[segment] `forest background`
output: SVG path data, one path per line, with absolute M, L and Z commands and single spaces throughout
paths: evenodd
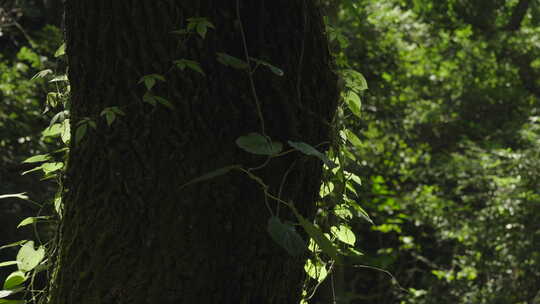
M 354 133 L 347 136 L 347 149 L 356 161 L 346 169 L 360 177 L 362 184 L 355 188 L 358 202 L 374 221 L 373 225 L 359 219 L 352 224 L 357 239 L 355 248 L 364 253 L 362 264 L 370 267 L 345 267 L 336 272 L 333 287 L 326 280 L 320 288 L 321 300 L 332 290 L 340 303 L 538 303 L 540 299 L 540 133 L 540 3 L 536 1 L 514 0 L 437 1 L 433 0 L 345 0 L 324 3 L 331 43 L 338 67 L 357 70 L 365 76 L 369 87 L 362 97 L 361 118 L 349 114 L 347 122 Z M 0 194 L 26 192 L 36 203 L 49 198 L 55 190 L 55 184 L 41 181 L 38 175 L 20 173 L 34 166 L 20 163 L 31 156 L 57 149 L 55 142 L 41 133 L 52 119 L 45 106 L 47 95 L 55 85 L 42 78 L 30 79 L 44 69 L 59 70 L 63 63 L 53 55 L 63 39 L 59 1 L 29 1 L 0 1 Z M 17 224 L 26 217 L 36 215 L 36 207 L 16 199 L 2 199 L 0 203 L 0 245 L 23 239 L 31 239 L 34 232 L 30 226 L 17 229 Z M 14 248 L 0 249 L 0 261 L 8 260 L 17 253 Z M 46 239 L 52 228 L 44 224 L 40 232 Z M 0 272 L 0 280 L 9 274 L 8 270 Z

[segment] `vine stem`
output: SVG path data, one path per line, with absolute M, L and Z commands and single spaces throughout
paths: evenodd
M 245 59 L 247 63 L 248 71 L 248 76 L 250 83 L 251 90 L 254 98 L 255 103 L 261 126 L 261 132 L 263 136 L 266 136 L 265 129 L 265 125 L 261 107 L 260 101 L 257 94 L 255 85 L 252 74 L 253 74 L 253 70 L 252 70 L 249 58 L 250 58 L 247 46 L 247 41 L 240 14 L 240 0 L 236 0 L 236 13 L 239 25 L 242 41 Z

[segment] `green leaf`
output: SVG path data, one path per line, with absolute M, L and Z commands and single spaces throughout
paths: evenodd
M 175 60 L 174 63 L 180 70 L 184 70 L 186 67 L 203 75 L 205 75 L 204 71 L 203 71 L 198 62 L 192 60 L 184 59 L 178 59 L 180 60 Z
M 190 31 L 194 30 L 204 39 L 208 30 L 208 28 L 215 28 L 213 24 L 205 18 L 201 17 L 194 17 L 186 19 L 188 20 L 187 30 Z
M 174 105 L 168 100 L 162 97 L 158 96 L 153 96 L 156 101 L 170 109 L 173 110 L 175 109 Z
M 305 154 L 310 156 L 314 156 L 322 160 L 326 165 L 328 168 L 332 169 L 337 167 L 337 165 L 333 162 L 324 154 L 320 152 L 309 144 L 302 142 L 298 142 L 288 141 L 289 145 L 295 149 Z
M 362 74 L 354 70 L 348 69 L 346 70 L 342 70 L 340 73 L 343 78 L 345 82 L 345 86 L 355 92 L 358 93 L 361 91 L 366 90 L 368 89 L 368 85 L 366 80 Z
M 363 147 L 362 142 L 354 132 L 348 129 L 341 131 L 347 140 L 349 142 L 354 146 L 359 149 L 360 149 Z
M 25 304 L 26 302 L 27 301 L 21 300 L 14 300 L 0 299 L 0 304 Z
M 54 55 L 54 57 L 59 57 L 65 55 L 66 44 L 64 42 L 56 51 Z
M 62 140 L 65 144 L 69 143 L 71 136 L 70 124 L 70 120 L 69 119 L 65 119 L 62 123 L 62 127 L 61 138 Z
M 29 173 L 37 171 L 42 170 L 42 166 L 38 166 L 38 167 L 22 172 L 21 175 L 25 175 Z
M 313 240 L 314 240 L 321 250 L 331 258 L 339 262 L 339 255 L 338 250 L 335 246 L 324 234 L 320 229 L 308 221 L 302 216 L 298 212 L 293 206 L 292 210 L 295 215 L 304 229 Z
M 297 256 L 303 253 L 306 248 L 306 244 L 298 233 L 293 225 L 282 223 L 280 219 L 276 216 L 272 216 L 268 222 L 267 230 L 273 240 L 282 247 L 292 256 Z
M 249 65 L 245 61 L 233 56 L 223 53 L 217 53 L 217 60 L 224 65 L 227 66 L 237 69 L 248 69 Z
M 153 96 L 150 92 L 146 92 L 143 97 L 143 102 L 145 102 L 151 104 L 152 106 L 156 106 L 157 104 L 157 102 L 154 95 Z
M 348 198 L 349 197 L 344 196 L 343 199 L 344 202 L 348 205 L 355 211 L 357 212 L 357 216 L 358 216 L 364 219 L 369 222 L 369 223 L 374 224 L 374 223 L 365 210 L 358 204 L 353 200 Z
M 80 143 L 82 139 L 83 139 L 86 134 L 88 126 L 87 124 L 82 124 L 78 126 L 75 133 L 75 141 L 76 143 Z
M 45 174 L 48 174 L 59 170 L 63 168 L 64 164 L 61 162 L 51 162 L 49 163 L 45 163 L 41 165 L 41 169 L 43 170 Z
M 19 264 L 19 262 L 17 261 L 5 261 L 7 262 L 2 262 L 0 263 L 0 267 L 5 267 Z
M 326 278 L 328 273 L 325 266 L 320 260 L 316 260 L 316 261 L 317 262 L 313 263 L 312 259 L 308 259 L 305 264 L 304 267 L 306 274 L 315 280 L 319 282 L 321 282 Z
M 0 290 L 0 299 L 13 295 L 24 290 L 26 288 L 22 287 L 17 287 L 19 288 L 15 288 L 7 290 Z M 1 303 L 3 302 L 0 302 Z
M 48 161 L 50 159 L 50 155 L 46 154 L 41 154 L 43 155 L 36 155 L 31 157 L 24 160 L 23 163 L 32 163 Z
M 282 70 L 271 64 L 267 62 L 256 58 L 250 57 L 249 58 L 250 60 L 255 62 L 256 63 L 264 66 L 268 68 L 270 71 L 278 76 L 283 76 L 284 74 L 283 70 Z
M 45 256 L 45 248 L 41 245 L 36 251 L 34 248 L 34 241 L 29 241 L 22 246 L 19 251 L 17 255 L 17 261 L 20 262 L 19 266 L 19 270 L 23 272 L 27 272 L 35 268 L 42 261 Z M 10 289 L 5 287 L 3 288 Z
M 28 217 L 24 219 L 18 224 L 17 228 L 18 228 L 32 224 L 37 222 L 41 220 L 46 220 L 52 218 L 49 216 L 39 216 L 35 217 Z
M 360 117 L 361 117 L 361 101 L 359 96 L 355 93 L 356 92 L 351 91 L 347 92 L 344 98 L 345 101 L 348 107 L 355 116 Z
M 331 193 L 334 189 L 334 184 L 331 182 L 326 182 L 328 183 L 323 183 L 320 188 L 319 195 L 320 193 L 320 198 L 322 198 L 326 196 Z
M 339 227 L 333 226 L 330 229 L 333 235 L 339 240 L 344 243 L 349 245 L 354 246 L 356 239 L 355 235 L 350 228 L 344 225 L 340 225 Z
M 144 83 L 148 91 L 152 89 L 158 80 L 164 82 L 166 81 L 164 77 L 162 75 L 156 74 L 148 74 L 150 75 L 145 75 L 142 77 L 141 78 L 138 83 Z
M 226 174 L 232 170 L 236 169 L 241 167 L 237 165 L 232 165 L 226 167 L 220 168 L 200 176 L 180 186 L 180 188 L 183 188 L 189 185 L 193 184 L 207 180 Z
M 60 75 L 55 77 L 48 82 L 59 82 L 68 81 L 68 79 L 67 75 L 63 74 L 64 75 Z
M 24 272 L 20 271 L 15 271 L 8 276 L 4 282 L 3 287 L 3 289 L 12 289 L 19 286 L 21 284 L 26 281 L 27 278 Z
M 249 133 L 248 135 L 239 137 L 236 141 L 237 146 L 249 153 L 260 155 L 273 155 L 277 154 L 282 151 L 283 145 L 279 142 L 272 142 L 269 138 L 258 133 Z
M 53 137 L 61 134 L 62 130 L 62 125 L 59 123 L 55 123 L 47 128 L 42 132 L 42 136 L 45 137 Z
M 26 243 L 27 242 L 29 241 L 27 240 L 22 240 L 20 241 L 19 241 L 7 244 L 0 247 L 0 250 L 7 248 L 15 247 Z
M 61 100 L 62 94 L 54 92 L 49 92 L 48 94 L 47 92 L 46 103 L 49 105 L 54 108 L 55 107 L 59 104 L 60 100 Z
M 24 200 L 28 200 L 30 198 L 26 195 L 26 192 L 24 192 L 22 193 L 10 194 L 0 195 L 0 199 L 12 198 L 16 198 Z M 0 248 L 1 250 L 1 246 Z
M 36 79 L 37 78 L 43 78 L 49 74 L 51 74 L 54 72 L 50 69 L 47 69 L 43 70 L 34 75 L 31 79 L 32 80 Z
M 335 206 L 333 211 L 335 215 L 344 220 L 347 221 L 353 218 L 353 214 L 352 213 L 346 206 L 340 204 Z

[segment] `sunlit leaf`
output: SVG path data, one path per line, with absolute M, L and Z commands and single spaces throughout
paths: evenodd
M 70 121 L 69 119 L 65 119 L 62 123 L 62 128 L 61 137 L 62 141 L 66 144 L 70 141 L 71 135 L 70 125 Z
M 7 245 L 0 246 L 0 250 L 2 249 L 14 247 L 25 244 L 25 243 L 29 241 L 27 240 L 23 240 L 19 241 L 7 244 Z
M 53 162 L 49 163 L 45 163 L 41 165 L 41 167 L 45 174 L 48 174 L 59 170 L 63 168 L 64 164 L 61 162 Z
M 55 123 L 47 128 L 42 132 L 42 136 L 47 137 L 53 137 L 61 134 L 62 130 L 62 125 L 59 123 Z
M 16 198 L 24 200 L 28 200 L 29 197 L 25 194 L 27 193 L 25 192 L 21 193 L 11 194 L 0 195 L 0 199 L 12 198 Z
M 28 217 L 24 219 L 18 224 L 17 228 L 29 225 L 37 222 L 41 220 L 46 220 L 51 218 L 48 216 L 38 216 L 36 217 Z
M 26 288 L 22 287 L 17 287 L 19 288 L 14 288 L 7 290 L 0 290 L 0 301 L 3 301 L 2 300 L 2 299 L 15 294 L 24 290 Z M 1 304 L 3 302 L 0 302 Z M 23 302 L 24 304 L 24 301 Z
M 65 55 L 66 45 L 64 42 L 56 51 L 54 55 L 54 57 L 59 57 L 63 55 Z
M 0 267 L 5 267 L 9 266 L 16 265 L 20 262 L 17 261 L 8 261 L 4 262 L 0 262 Z
M 63 74 L 65 75 L 60 75 L 55 77 L 48 82 L 57 82 L 68 81 L 68 79 L 67 75 Z
M 36 250 L 34 247 L 34 241 L 29 241 L 22 246 L 19 251 L 17 255 L 17 261 L 21 263 L 18 265 L 20 271 L 27 272 L 35 268 L 42 261 L 45 256 L 45 249 L 42 245 Z
M 339 225 L 338 227 L 334 226 L 332 226 L 330 230 L 335 237 L 342 242 L 352 246 L 354 246 L 356 239 L 355 235 L 350 228 L 344 225 Z
M 3 286 L 3 289 L 12 289 L 16 287 L 25 282 L 27 278 L 24 272 L 20 271 L 16 271 L 12 273 L 5 279 Z
M 43 78 L 49 74 L 51 74 L 54 72 L 50 69 L 46 69 L 41 71 L 36 74 L 31 78 L 32 80 L 38 78 Z
M 308 234 L 317 244 L 321 248 L 322 252 L 326 254 L 331 258 L 339 262 L 339 255 L 338 250 L 335 246 L 324 234 L 320 229 L 308 221 L 302 216 L 298 212 L 294 207 L 292 209 L 295 215 L 304 229 Z
M 32 163 L 48 161 L 50 159 L 50 155 L 46 154 L 42 155 L 36 155 L 31 157 L 24 160 L 23 163 Z
M 304 267 L 306 274 L 313 279 L 319 281 L 317 282 L 322 282 L 327 276 L 328 273 L 325 266 L 320 260 L 316 260 L 315 264 L 312 260 L 313 259 L 308 259 L 305 264 Z

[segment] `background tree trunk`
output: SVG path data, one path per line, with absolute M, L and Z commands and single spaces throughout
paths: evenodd
M 260 187 L 245 175 L 236 172 L 180 189 L 182 184 L 215 169 L 233 164 L 257 167 L 265 158 L 248 154 L 236 147 L 235 140 L 240 136 L 261 130 L 246 71 L 224 66 L 215 59 L 217 51 L 245 59 L 235 1 L 96 0 L 91 1 L 68 1 L 66 8 L 67 47 L 72 95 L 72 130 L 74 139 L 78 121 L 87 116 L 97 121 L 97 130 L 90 129 L 79 144 L 72 144 L 66 183 L 68 190 L 63 198 L 65 206 L 60 238 L 60 249 L 51 303 L 298 303 L 303 277 L 304 257 L 293 258 L 271 240 L 265 230 L 269 216 Z M 334 114 L 338 93 L 321 17 L 313 1 L 241 1 L 239 9 L 250 56 L 264 60 L 283 69 L 285 73 L 281 78 L 260 65 L 253 75 L 268 135 L 276 141 L 299 140 L 313 145 L 328 143 L 330 123 Z M 285 176 L 282 198 L 295 204 L 307 218 L 313 215 L 320 182 L 321 166 L 320 161 L 290 152 L 255 172 L 270 186 L 270 191 L 276 194 Z M 193 35 L 181 43 L 171 31 L 186 27 L 186 17 L 205 17 L 215 25 L 204 40 Z M 168 81 L 157 83 L 152 93 L 172 101 L 176 110 L 141 102 L 146 89 L 137 81 L 147 74 L 162 74 Z M 171 69 L 172 61 L 183 58 L 198 61 L 206 73 L 206 77 L 190 70 Z M 109 128 L 100 114 L 105 107 L 117 106 L 126 113 Z M 279 217 L 293 219 L 282 205 Z M 270 207 L 276 212 L 278 203 L 270 201 Z

